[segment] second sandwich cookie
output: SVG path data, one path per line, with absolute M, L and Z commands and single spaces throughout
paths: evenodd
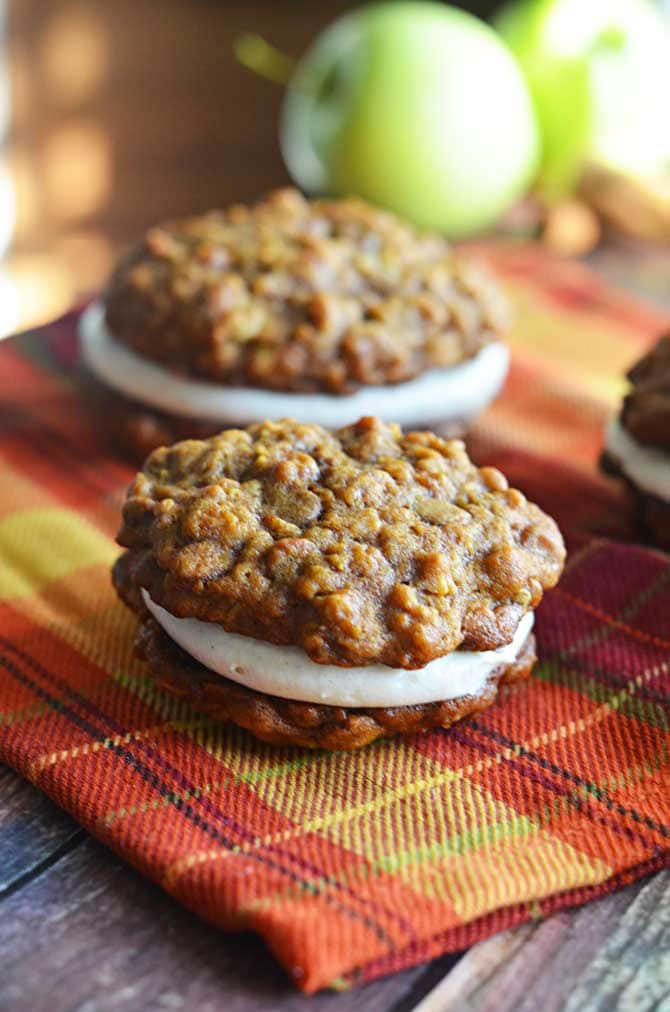
M 605 436 L 605 448 L 601 461 L 604 470 L 611 474 L 622 476 L 634 494 L 642 521 L 659 547 L 670 549 L 670 335 L 666 335 L 627 373 L 632 387 L 624 400 L 620 414 L 610 423 Z
M 251 207 L 241 205 L 151 228 L 115 271 L 101 299 L 87 310 L 80 325 L 84 360 L 105 390 L 104 420 L 140 461 L 153 447 L 185 437 L 210 435 L 225 427 L 290 416 L 332 428 L 355 422 L 362 414 L 374 414 L 403 424 L 463 429 L 499 392 L 507 372 L 509 354 L 503 340 L 507 317 L 504 297 L 493 279 L 466 254 L 457 253 L 443 237 L 419 232 L 393 215 L 358 200 L 307 200 L 294 190 L 282 190 Z

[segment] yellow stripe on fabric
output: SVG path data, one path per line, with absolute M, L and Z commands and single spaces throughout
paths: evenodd
M 448 897 L 455 911 L 463 921 L 470 921 L 496 909 L 580 887 L 598 884 L 611 877 L 614 868 L 600 859 L 592 857 L 545 831 L 541 831 L 537 836 L 523 839 L 517 846 L 499 845 L 488 850 L 485 864 L 478 855 L 472 854 L 451 863 L 445 871 L 444 880 Z
M 398 741 L 379 743 L 379 749 L 369 748 L 364 756 L 354 753 L 314 753 L 308 757 L 309 761 L 297 771 L 290 761 L 282 765 L 285 772 L 291 772 L 291 780 L 299 773 L 308 777 L 300 792 L 301 797 L 312 797 L 312 818 L 300 813 L 300 824 L 293 828 L 267 835 L 241 847 L 241 852 L 288 840 L 310 832 L 330 833 L 336 827 L 364 817 L 374 815 L 385 820 L 385 832 L 397 830 L 397 821 L 392 807 L 423 795 L 430 790 L 460 781 L 517 757 L 522 750 L 529 750 L 577 735 L 589 727 L 602 722 L 612 712 L 608 706 L 601 706 L 586 718 L 580 718 L 540 734 L 514 748 L 501 748 L 497 755 L 485 757 L 458 769 L 445 769 Z M 433 768 L 431 774 L 406 783 L 401 787 L 380 791 L 373 778 L 369 777 L 372 755 L 392 748 L 394 759 L 407 761 L 412 759 Z M 250 747 L 248 741 L 237 750 L 227 733 L 223 747 L 217 754 L 231 766 L 229 775 L 197 788 L 204 793 L 214 791 L 231 776 L 253 782 L 234 759 L 239 758 L 242 768 L 251 765 L 245 755 Z M 231 856 L 226 848 L 209 848 L 182 858 L 170 872 L 170 878 L 177 878 L 186 867 Z M 366 792 L 368 799 L 350 807 L 340 807 L 337 799 L 346 796 L 345 778 L 358 775 L 370 780 Z M 298 786 L 292 782 L 290 791 L 285 794 L 272 792 L 272 804 L 282 804 L 282 811 L 288 819 L 296 816 L 289 811 Z M 635 683 L 642 684 L 654 675 L 655 668 L 635 678 Z M 361 854 L 368 859 L 377 859 L 380 853 L 363 848 Z M 323 814 L 324 802 L 332 802 L 333 809 Z M 439 815 L 449 827 L 449 820 L 444 809 Z M 271 801 L 265 792 L 260 795 L 266 804 Z M 262 756 L 257 756 L 255 765 L 262 762 Z M 209 750 L 207 741 L 201 741 L 202 746 Z M 280 776 L 278 786 L 282 785 L 284 778 Z M 361 762 L 365 763 L 365 771 L 359 766 Z M 247 739 L 245 732 L 236 732 Z M 545 813 L 543 821 L 552 815 Z
M 587 388 L 595 396 L 614 404 L 620 399 L 623 388 L 622 377 L 628 368 L 641 354 L 641 342 L 632 343 L 630 326 L 616 324 L 616 320 L 585 311 L 583 307 L 573 311 L 569 306 L 558 306 L 554 300 L 550 300 L 534 286 L 519 284 L 506 278 L 506 284 L 515 307 L 516 319 L 509 338 L 512 348 L 521 352 L 521 356 L 538 365 L 543 371 L 561 375 L 575 387 Z M 607 370 L 603 371 L 603 363 L 607 363 Z
M 255 786 L 264 802 L 279 808 L 288 819 L 296 819 L 299 825 L 260 837 L 232 849 L 214 847 L 192 852 L 179 860 L 166 871 L 166 880 L 173 885 L 186 870 L 202 864 L 221 860 L 265 846 L 286 842 L 309 833 L 325 833 L 370 861 L 379 860 L 382 850 L 370 825 L 353 826 L 357 819 L 376 817 L 383 838 L 400 840 L 406 822 L 399 811 L 400 805 L 416 805 L 420 797 L 437 788 L 448 786 L 453 797 L 458 798 L 464 780 L 518 756 L 520 752 L 572 737 L 603 721 L 612 711 L 606 704 L 585 717 L 550 729 L 513 748 L 501 748 L 499 753 L 455 769 L 447 769 L 399 741 L 378 742 L 363 753 L 314 753 L 278 763 L 270 772 L 266 764 L 274 753 L 237 728 L 228 728 L 215 744 L 200 731 L 197 742 L 228 767 L 224 776 L 196 788 L 197 793 L 212 794 L 232 777 Z M 570 807 L 567 799 L 527 820 L 510 808 L 503 815 L 497 808 L 492 822 L 501 824 L 494 835 L 505 838 L 501 823 L 515 821 L 524 848 L 528 845 L 529 836 L 538 830 L 553 841 L 548 831 L 538 828 L 561 817 Z M 440 838 L 445 839 L 453 823 L 444 805 L 437 813 Z M 342 808 L 337 799 L 348 796 L 350 779 L 358 781 L 357 805 Z M 654 667 L 632 679 L 622 693 L 633 691 L 655 675 Z M 105 821 L 143 814 L 135 808 L 107 815 Z M 396 762 L 403 775 L 397 777 L 404 786 L 388 788 L 397 778 L 388 774 Z M 550 860 L 555 875 L 555 849 L 546 851 L 544 861 Z M 494 804 L 487 794 L 479 799 L 479 806 Z M 166 802 L 162 799 L 148 807 L 153 810 Z M 296 798 L 307 808 L 295 808 Z M 467 889 L 474 889 L 477 883 L 469 882 Z M 482 795 L 482 787 L 471 784 Z
M 167 721 L 187 721 L 194 711 L 187 703 L 161 690 L 147 671 L 146 666 L 134 655 L 133 642 L 138 620 L 119 600 L 112 586 L 109 573 L 109 562 L 105 561 L 52 581 L 37 595 L 13 602 L 14 607 L 28 616 L 33 624 L 48 629 L 51 633 L 108 674 L 118 683 L 155 711 L 158 717 Z M 91 700 L 104 688 L 99 685 L 95 693 L 88 693 L 82 685 L 79 691 Z
M 177 721 L 164 722 L 149 727 L 115 735 L 103 740 L 90 741 L 68 749 L 58 750 L 44 755 L 33 761 L 28 770 L 27 776 L 32 779 L 45 768 L 63 764 L 71 760 L 85 757 L 103 750 L 158 736 L 168 732 L 183 732 L 205 725 L 212 726 L 215 719 L 202 717 L 182 723 Z
M 360 767 L 361 756 L 349 753 L 328 753 L 318 757 L 324 761 L 310 767 L 311 771 L 321 770 L 321 776 L 316 778 L 319 787 L 314 790 L 313 816 L 306 818 L 302 816 L 297 826 L 261 837 L 231 849 L 216 847 L 194 852 L 180 859 L 167 872 L 168 881 L 173 882 L 186 870 L 200 864 L 228 858 L 233 854 L 250 852 L 261 847 L 286 842 L 306 834 L 316 832 L 327 833 L 337 825 L 371 815 L 395 818 L 394 804 L 422 794 L 427 788 L 462 778 L 464 774 L 484 768 L 501 760 L 497 757 L 482 760 L 465 769 L 442 771 L 419 784 L 407 783 L 404 788 L 398 788 L 388 794 L 376 797 L 373 789 L 369 800 L 349 808 L 338 807 L 338 799 L 343 796 L 342 770 L 337 771 L 336 766 L 348 766 L 350 772 Z M 394 749 L 403 752 L 402 758 L 418 758 L 416 751 L 406 747 L 399 742 L 393 742 Z M 333 810 L 325 814 L 316 814 L 322 811 L 324 800 L 333 801 Z M 282 808 L 282 812 L 287 818 L 291 818 L 291 812 Z M 363 855 L 368 858 L 374 855 L 364 849 Z M 270 803 L 269 798 L 264 796 L 265 803 Z
M 124 677 L 133 677 L 141 681 L 149 681 L 145 665 L 134 657 L 133 642 L 138 620 L 119 600 L 111 582 L 108 563 L 89 566 L 52 581 L 37 595 L 13 602 L 13 607 L 30 619 L 32 625 L 48 629 L 52 634 L 119 681 Z
M 112 541 L 70 510 L 57 507 L 45 507 L 14 513 L 0 520 L 0 601 L 13 601 L 37 594 L 50 583 L 90 565 L 101 564 L 111 565 L 119 551 Z
M 521 396 L 515 396 L 513 389 L 510 397 L 497 400 L 472 427 L 475 436 L 494 445 L 498 444 L 502 432 L 506 450 L 514 449 L 523 453 L 536 452 L 543 456 L 569 457 L 571 467 L 587 472 L 590 477 L 605 484 L 605 480 L 594 471 L 594 462 L 601 448 L 602 432 L 611 413 L 611 408 L 586 393 L 580 397 L 575 390 L 558 381 L 556 375 L 546 376 L 531 373 L 518 377 L 517 384 L 532 385 L 532 396 L 526 392 Z
M 351 766 L 361 762 L 361 756 L 349 753 L 329 753 L 316 756 L 323 761 L 308 768 L 312 771 L 325 768 L 325 773 L 313 794 L 313 809 L 315 813 L 311 818 L 300 817 L 300 824 L 293 828 L 270 834 L 242 846 L 238 850 L 242 852 L 281 842 L 312 832 L 328 833 L 336 826 L 367 816 L 381 816 L 392 820 L 390 826 L 394 827 L 396 814 L 393 810 L 393 806 L 423 794 L 427 790 L 455 781 L 503 761 L 500 756 L 490 757 L 456 770 L 442 770 L 420 781 L 409 783 L 380 795 L 372 790 L 370 799 L 347 808 L 339 805 L 337 800 L 343 796 L 342 778 L 336 776 L 335 765 Z M 216 847 L 194 853 L 180 860 L 170 872 L 170 877 L 178 878 L 182 871 L 197 864 L 229 857 L 231 852 L 224 848 Z M 398 741 L 391 743 L 394 748 L 403 752 L 403 759 L 410 750 L 416 758 L 416 750 L 406 748 Z M 332 801 L 333 809 L 325 814 L 319 814 L 326 800 Z M 291 812 L 281 808 L 286 818 L 291 818 Z M 370 858 L 373 854 L 364 851 L 363 856 Z M 269 803 L 268 796 L 263 796 L 264 803 Z M 288 800 L 282 795 L 282 802 Z
M 564 841 L 541 829 L 533 839 L 525 830 L 524 819 L 519 819 L 520 831 L 515 844 L 505 832 L 492 838 L 485 863 L 474 853 L 456 854 L 454 860 L 432 867 L 433 887 L 424 892 L 433 899 L 450 905 L 463 921 L 474 919 L 496 908 L 523 902 L 573 888 L 601 883 L 611 877 L 612 867 L 600 859 L 590 857 Z M 172 888 L 184 873 L 205 863 L 237 857 L 261 847 L 284 842 L 297 834 L 286 831 L 228 848 L 217 847 L 183 856 L 164 871 L 163 880 L 168 888 Z M 362 865 L 351 874 L 341 871 L 337 876 L 317 874 L 290 888 L 301 892 L 340 885 L 355 887 L 361 882 L 379 876 L 380 868 Z M 263 898 L 262 903 L 272 906 L 286 894 L 286 890 L 280 890 L 273 896 Z
M 13 467 L 4 457 L 0 456 L 2 479 L 2 495 L 0 501 L 0 521 L 5 517 L 23 509 L 34 509 L 40 506 L 48 507 L 53 504 L 54 499 L 45 487 L 33 481 L 25 474 Z
M 421 798 L 414 798 L 403 813 L 398 805 L 398 816 L 403 818 L 413 830 L 410 835 L 410 847 L 398 847 L 398 838 L 388 838 L 378 832 L 375 850 L 380 855 L 373 863 L 374 869 L 397 875 L 413 888 L 427 896 L 443 901 L 450 899 L 443 876 L 451 874 L 452 860 L 470 852 L 489 848 L 501 840 L 513 841 L 526 838 L 540 830 L 531 817 L 517 813 L 512 807 L 496 799 L 482 787 L 464 778 L 445 792 L 441 806 L 445 819 L 438 833 L 429 833 L 425 812 L 430 809 Z M 393 849 L 384 851 L 390 841 L 395 845 Z
M 535 900 L 567 889 L 599 884 L 611 877 L 613 869 L 600 859 L 593 859 L 541 830 L 531 843 L 523 832 L 517 844 L 511 843 L 505 835 L 492 842 L 493 849 L 484 863 L 478 855 L 468 854 L 432 870 L 442 887 L 433 890 L 429 896 L 452 908 L 461 921 L 468 921 L 497 908 Z M 325 880 L 315 877 L 278 890 L 271 894 L 251 900 L 238 910 L 238 914 L 250 914 L 259 910 L 280 907 L 288 900 L 295 899 Z M 248 852 L 248 844 L 225 851 L 220 849 L 189 856 L 176 863 L 168 872 L 167 883 L 173 885 L 179 874 L 206 861 Z M 336 880 L 342 885 L 355 887 L 362 881 L 379 874 L 379 869 L 361 867 L 353 877 L 341 873 Z M 508 841 L 500 845 L 502 838 Z

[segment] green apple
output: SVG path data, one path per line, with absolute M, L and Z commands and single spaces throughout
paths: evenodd
M 539 178 L 540 190 L 549 198 L 562 196 L 575 187 L 585 162 L 594 162 L 635 176 L 648 177 L 666 174 L 670 166 L 670 117 L 667 110 L 670 93 L 670 40 L 663 16 L 649 0 L 512 0 L 499 14 L 494 23 L 522 65 L 536 106 L 542 138 L 542 161 Z
M 307 51 L 288 84 L 281 119 L 281 148 L 289 171 L 298 184 L 308 191 L 360 196 L 403 215 L 421 227 L 440 230 L 452 237 L 461 237 L 491 225 L 525 192 L 536 171 L 539 144 L 537 128 L 529 94 L 517 62 L 490 26 L 463 11 L 434 2 L 387 2 L 356 9 L 327 28 Z

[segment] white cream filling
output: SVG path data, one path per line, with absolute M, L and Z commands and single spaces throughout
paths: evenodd
M 215 624 L 192 618 L 178 618 L 154 602 L 143 588 L 142 595 L 147 607 L 170 638 L 208 669 L 252 689 L 277 697 L 335 706 L 356 707 L 376 707 L 401 706 L 453 699 L 477 693 L 483 688 L 490 673 L 499 665 L 514 662 L 533 625 L 535 615 L 530 611 L 521 620 L 511 643 L 495 650 L 473 652 L 458 650 L 432 661 L 423 668 L 414 670 L 394 668 L 379 664 L 346 668 L 314 663 L 299 647 L 279 646 L 228 632 Z
M 474 358 L 452 368 L 429 371 L 415 380 L 395 385 L 366 387 L 350 395 L 286 393 L 255 388 L 231 387 L 180 376 L 136 353 L 113 338 L 104 323 L 104 306 L 96 301 L 82 314 L 79 327 L 82 355 L 87 366 L 100 380 L 131 398 L 172 414 L 227 424 L 247 425 L 254 422 L 290 416 L 305 422 L 336 428 L 355 422 L 363 415 L 373 415 L 402 424 L 423 424 L 435 421 L 467 420 L 481 412 L 500 391 L 508 371 L 509 351 L 500 341 L 488 345 Z
M 614 418 L 607 428 L 605 436 L 606 449 L 617 462 L 627 477 L 639 488 L 666 501 L 670 501 L 670 454 L 661 448 L 643 445 L 632 438 L 622 425 L 619 418 Z

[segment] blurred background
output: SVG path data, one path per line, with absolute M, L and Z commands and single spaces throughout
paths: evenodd
M 119 252 L 149 224 L 166 217 L 250 199 L 289 179 L 279 151 L 277 122 L 283 89 L 244 69 L 233 55 L 234 39 L 246 31 L 258 32 L 290 56 L 298 57 L 322 28 L 354 4 L 333 0 L 116 0 L 112 3 L 88 0 L 4 0 L 0 5 L 4 57 L 0 79 L 0 123 L 4 137 L 0 167 L 0 335 L 49 318 L 101 283 Z M 490 16 L 495 3 L 459 4 L 482 17 Z M 583 242 L 585 250 L 600 240 L 600 231 Z

